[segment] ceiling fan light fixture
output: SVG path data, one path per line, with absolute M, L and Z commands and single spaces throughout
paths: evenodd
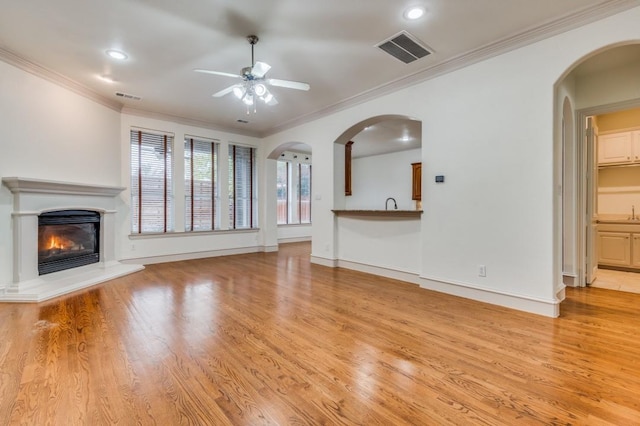
M 235 86 L 237 87 L 233 88 L 233 93 L 238 99 L 242 99 L 244 96 L 246 92 L 246 91 L 243 87 L 239 86 Z
M 254 104 L 254 102 L 253 95 L 248 93 L 242 98 L 242 101 L 248 106 L 250 106 Z
M 264 84 L 260 83 L 259 83 L 255 85 L 254 90 L 255 94 L 259 97 L 263 97 L 268 92 L 266 87 Z
M 263 97 L 263 101 L 268 104 L 270 102 L 273 100 L 273 95 L 269 92 Z

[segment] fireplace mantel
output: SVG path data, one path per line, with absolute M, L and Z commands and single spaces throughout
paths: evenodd
M 0 282 L 0 301 L 21 302 L 38 302 L 75 291 L 143 269 L 142 265 L 122 264 L 115 259 L 117 198 L 125 188 L 119 187 L 17 177 L 3 177 L 2 182 L 13 194 L 12 226 L 13 230 L 13 282 L 3 287 Z M 94 211 L 100 213 L 100 262 L 39 276 L 37 266 L 38 216 L 45 212 L 67 209 L 78 209 Z
M 114 197 L 121 193 L 125 188 L 120 187 L 73 183 L 49 180 L 45 180 L 16 177 L 3 177 L 2 182 L 13 194 L 20 193 L 59 194 L 64 195 L 78 195 L 97 196 Z

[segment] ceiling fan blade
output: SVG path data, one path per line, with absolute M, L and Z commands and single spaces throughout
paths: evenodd
M 254 77 L 259 78 L 263 78 L 266 73 L 271 69 L 270 65 L 266 63 L 257 61 L 254 65 L 251 71 L 251 73 Z
M 203 69 L 194 69 L 193 71 L 201 73 L 217 75 L 230 77 L 235 78 L 242 78 L 242 76 L 241 75 L 223 72 L 209 70 Z
M 222 97 L 232 92 L 236 87 L 240 87 L 242 85 L 238 84 L 234 84 L 220 91 L 213 94 L 212 97 Z
M 288 88 L 307 91 L 310 89 L 310 85 L 306 83 L 286 80 L 274 79 L 267 79 L 268 84 L 272 85 L 272 86 Z

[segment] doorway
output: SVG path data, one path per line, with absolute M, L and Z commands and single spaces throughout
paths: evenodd
M 598 179 L 602 173 L 598 163 L 597 136 L 614 133 L 618 130 L 633 131 L 637 125 L 626 124 L 615 129 L 605 126 L 598 126 L 598 117 L 640 108 L 640 98 L 636 97 L 640 86 L 636 77 L 640 71 L 640 44 L 630 44 L 610 48 L 594 54 L 574 67 L 558 84 L 558 107 L 562 114 L 559 130 L 562 142 L 561 154 L 557 158 L 561 159 L 562 205 L 560 220 L 562 224 L 562 272 L 564 284 L 571 286 L 582 287 L 600 280 L 600 285 L 622 289 L 632 280 L 624 277 L 636 277 L 636 275 L 618 274 L 614 277 L 608 277 L 608 270 L 601 274 L 598 266 L 600 258 L 598 243 L 598 213 L 623 215 L 631 212 L 631 205 L 640 205 L 640 199 L 632 201 L 625 210 L 610 209 L 609 199 L 601 206 L 603 191 L 598 192 Z M 589 141 L 586 125 L 589 117 L 597 117 L 593 140 Z M 619 169 L 625 169 L 628 175 L 633 167 L 640 173 L 640 167 L 618 164 Z M 611 192 L 627 193 L 627 202 L 634 188 L 621 189 L 617 188 Z M 617 177 L 605 176 L 605 183 L 615 181 Z M 604 194 L 605 198 L 611 198 L 611 194 Z M 632 254 L 630 246 L 628 256 Z
M 596 223 L 592 234 L 587 238 L 593 241 L 597 273 L 587 277 L 587 283 L 594 287 L 640 293 L 640 213 L 636 213 L 636 207 L 640 208 L 640 107 L 636 107 L 595 114 L 588 117 L 587 121 L 593 123 L 593 140 L 586 140 L 593 145 L 591 149 L 595 156 L 594 179 L 590 180 L 593 184 L 589 190 L 593 201 Z M 587 211 L 591 208 L 588 202 Z

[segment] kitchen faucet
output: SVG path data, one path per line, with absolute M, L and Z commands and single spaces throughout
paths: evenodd
M 398 210 L 397 204 L 395 199 L 391 197 L 389 197 L 385 202 L 385 210 L 388 210 L 388 202 L 389 200 L 393 200 L 394 204 L 394 209 Z

